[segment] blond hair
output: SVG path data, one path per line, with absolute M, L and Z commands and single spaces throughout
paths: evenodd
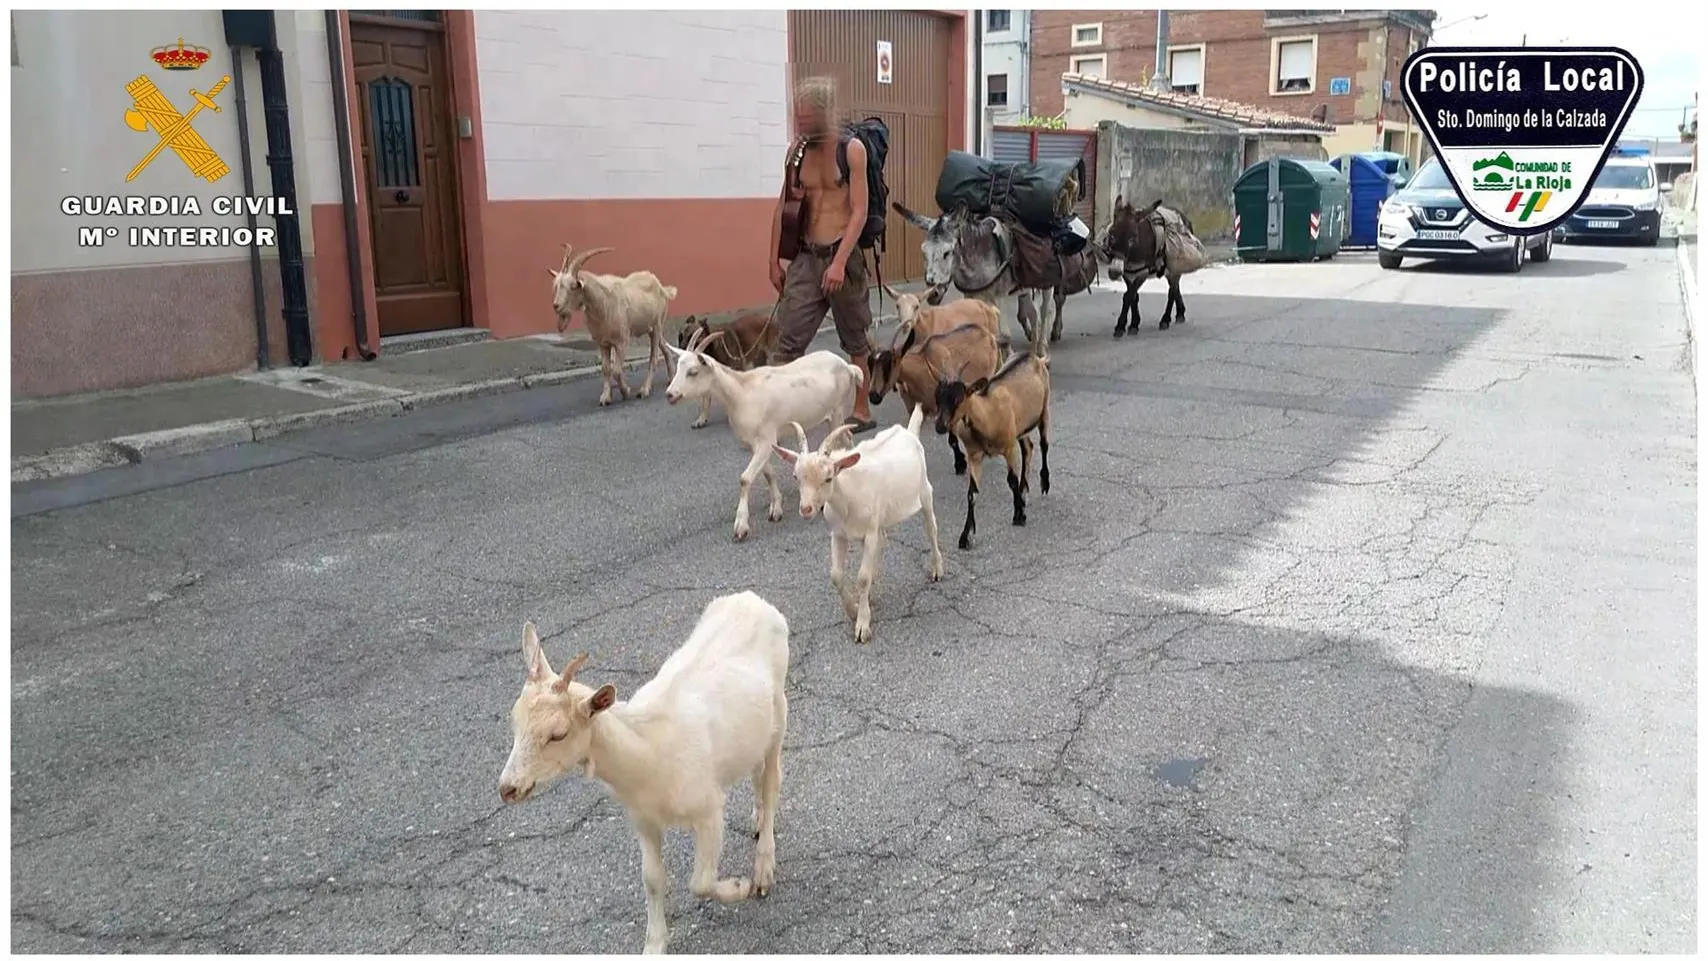
M 836 110 L 836 84 L 833 77 L 820 75 L 806 78 L 799 82 L 796 89 L 796 99 L 806 105 L 823 113 L 828 121 L 834 122 Z

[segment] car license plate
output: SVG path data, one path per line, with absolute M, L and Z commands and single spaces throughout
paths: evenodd
M 1460 235 L 1458 231 L 1448 230 L 1426 230 L 1418 231 L 1419 238 L 1425 240 L 1458 240 Z
M 1612 220 L 1588 220 L 1587 227 L 1594 229 L 1617 229 L 1619 225 L 1618 221 Z

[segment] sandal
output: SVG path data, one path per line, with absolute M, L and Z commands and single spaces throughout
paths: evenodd
M 851 434 L 858 435 L 873 430 L 876 426 L 875 420 L 863 420 L 854 416 L 849 416 L 842 425 L 852 427 Z

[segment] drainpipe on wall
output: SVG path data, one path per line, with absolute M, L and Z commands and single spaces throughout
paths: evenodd
M 276 229 L 287 350 L 293 366 L 307 366 L 312 360 L 312 347 L 296 190 L 290 145 L 289 108 L 282 53 L 278 46 L 275 11 L 269 10 L 222 11 L 229 44 L 257 47 L 272 193 L 280 207 L 273 213 Z
M 969 115 L 975 119 L 974 139 L 972 153 L 976 156 L 983 156 L 984 131 L 987 117 L 988 94 L 983 63 L 985 15 L 983 10 L 973 10 L 974 24 L 973 36 L 974 54 L 973 65 L 975 77 L 974 86 L 976 103 Z
M 1169 36 L 1169 19 L 1167 10 L 1157 10 L 1156 58 L 1155 67 L 1151 82 L 1152 90 L 1165 94 L 1171 91 L 1171 85 L 1168 80 L 1167 51 Z
M 364 361 L 372 361 L 378 356 L 368 343 L 366 316 L 360 265 L 359 237 L 356 206 L 357 196 L 353 170 L 354 156 L 349 121 L 348 91 L 345 82 L 345 72 L 338 10 L 328 9 L 326 13 L 326 30 L 331 77 L 334 119 L 339 160 L 341 196 L 343 207 L 344 237 L 355 344 L 358 355 Z
M 251 197 L 255 195 L 252 156 L 245 89 L 245 72 L 241 45 L 232 42 L 229 47 L 235 84 L 234 103 L 240 140 L 240 163 L 244 194 Z M 254 309 L 254 320 L 257 338 L 256 361 L 258 371 L 271 368 L 269 338 L 266 320 L 266 301 L 262 264 L 259 246 L 251 243 L 249 252 Z M 254 208 L 245 208 L 246 225 L 253 234 L 258 222 Z

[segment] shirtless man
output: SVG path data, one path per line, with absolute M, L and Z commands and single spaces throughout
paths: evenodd
M 801 250 L 791 258 L 778 259 L 783 203 L 789 195 L 795 172 L 785 163 L 785 181 L 773 222 L 768 250 L 771 282 L 782 297 L 777 311 L 779 342 L 772 362 L 780 365 L 802 357 L 829 309 L 843 349 L 852 363 L 869 376 L 868 359 L 871 318 L 865 264 L 856 242 L 867 218 L 866 149 L 860 140 L 851 137 L 846 145 L 849 180 L 841 184 L 837 155 L 840 127 L 837 121 L 833 80 L 815 76 L 799 83 L 794 102 L 797 134 L 806 144 L 798 177 L 804 197 Z M 874 429 L 866 390 L 857 389 L 851 417 L 846 421 L 857 435 Z M 792 160 L 796 144 L 792 144 L 788 160 Z

